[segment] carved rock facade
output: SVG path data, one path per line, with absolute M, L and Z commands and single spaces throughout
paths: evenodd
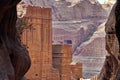
M 59 80 L 59 74 L 58 70 L 54 69 L 52 66 L 52 23 L 51 25 L 52 20 L 51 15 L 52 15 L 51 13 L 51 9 L 49 8 L 44 8 L 33 6 L 28 6 L 27 9 L 26 15 L 24 17 L 25 21 L 26 20 L 28 24 L 32 24 L 32 29 L 27 29 L 23 32 L 22 39 L 25 44 L 26 46 L 27 44 L 28 49 L 32 64 L 30 69 L 26 75 L 27 79 L 32 80 Z
M 59 70 L 60 76 L 60 80 L 80 80 L 78 79 L 82 78 L 82 64 L 80 63 L 72 62 L 72 45 L 64 44 L 65 45 L 58 44 L 60 45 L 53 45 L 52 52 L 53 58 L 52 62 L 53 60 L 53 67 L 54 67 Z
M 33 6 L 28 6 L 27 9 L 26 15 L 24 17 L 28 24 L 32 24 L 33 29 L 27 29 L 23 32 L 22 39 L 25 44 L 26 45 L 27 45 L 32 64 L 30 69 L 26 75 L 27 79 L 32 80 L 71 80 L 71 77 L 75 79 L 78 79 L 82 77 L 82 64 L 71 64 L 72 60 L 72 46 L 70 45 L 64 45 L 56 46 L 52 48 L 52 26 L 51 22 L 52 22 L 51 16 L 52 16 L 50 8 L 44 8 Z M 55 52 L 53 51 L 55 51 L 59 52 L 55 54 L 51 54 Z M 59 62 L 61 59 L 62 63 Z

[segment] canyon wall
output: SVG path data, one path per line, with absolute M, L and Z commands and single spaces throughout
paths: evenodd
M 59 77 L 59 71 L 56 69 L 52 67 L 52 24 L 51 26 L 52 20 L 51 9 L 49 8 L 44 8 L 32 6 L 28 6 L 27 8 L 27 12 L 23 19 L 27 22 L 27 24 L 33 25 L 31 26 L 33 27 L 29 29 L 25 29 L 23 32 L 22 36 L 22 40 L 24 43 L 24 44 L 28 49 L 31 60 L 32 65 L 31 66 L 29 71 L 27 72 L 26 77 L 29 80 L 60 80 Z
M 52 17 L 53 15 L 53 20 L 63 21 L 64 19 L 64 21 L 67 20 L 80 20 L 80 19 L 92 17 L 93 18 L 95 17 L 104 18 L 106 17 L 106 13 L 105 11 L 99 3 L 97 2 L 94 4 L 93 4 L 88 0 L 82 0 L 75 4 L 72 4 L 72 2 L 69 2 L 65 0 L 57 0 L 59 1 L 55 0 L 24 0 L 25 3 L 31 5 L 37 6 L 48 7 L 52 8 L 53 13 Z
M 104 37 L 105 39 L 104 29 L 104 25 L 103 23 L 106 21 L 107 17 L 107 10 L 106 10 L 102 7 L 104 6 L 100 4 L 95 0 L 82 0 L 74 2 L 73 0 L 72 1 L 64 0 L 24 0 L 25 3 L 29 5 L 40 6 L 44 7 L 48 7 L 52 8 L 53 30 L 53 44 L 65 44 L 63 43 L 67 40 L 71 40 L 72 41 L 73 51 L 73 61 L 76 62 L 81 62 L 83 63 L 83 67 L 86 67 L 84 68 L 83 69 L 83 77 L 88 78 L 95 74 L 98 74 L 100 70 L 100 66 L 102 66 L 104 61 L 105 55 L 107 54 L 105 48 L 105 42 Z M 95 62 L 96 59 L 98 59 L 98 63 Z M 95 70 L 91 69 L 92 66 L 94 69 Z M 102 23 L 102 27 L 100 27 L 100 26 Z M 94 63 L 91 62 L 93 61 Z M 88 64 L 89 63 L 91 64 Z M 88 73 L 89 72 L 91 73 Z

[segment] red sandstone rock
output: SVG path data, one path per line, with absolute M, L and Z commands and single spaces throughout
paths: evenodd
M 30 70 L 26 75 L 27 79 L 32 80 L 59 80 L 59 72 L 56 70 L 52 68 L 52 37 L 50 36 L 52 36 L 51 32 L 52 34 L 51 15 L 51 9 L 49 8 L 44 8 L 32 6 L 28 6 L 27 8 L 27 12 L 25 16 L 24 15 L 24 20 L 25 18 L 28 24 L 32 24 L 33 29 L 29 30 L 30 29 L 26 29 L 23 33 L 22 39 L 25 45 L 27 45 L 30 57 L 31 57 L 32 64 Z M 54 77 L 55 76 L 57 77 Z
M 78 79 L 82 77 L 82 65 L 80 64 L 71 64 L 72 60 L 72 46 L 70 45 L 65 45 L 67 44 L 63 45 L 53 45 L 53 49 L 52 47 L 53 53 L 53 67 L 59 70 L 60 74 L 60 79 L 63 80 L 71 80 L 71 78 L 73 78 Z

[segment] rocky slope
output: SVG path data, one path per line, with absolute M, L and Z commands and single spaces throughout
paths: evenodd
M 79 20 L 85 18 L 91 18 L 89 17 L 95 18 L 93 17 L 105 18 L 106 16 L 105 10 L 103 9 L 101 5 L 97 2 L 94 4 L 93 4 L 88 0 L 82 0 L 78 2 L 73 5 L 73 2 L 69 2 L 65 0 L 24 0 L 25 3 L 31 5 L 46 7 L 48 7 L 52 8 L 53 14 L 53 20 L 57 20 L 61 21 L 65 20 L 63 21 L 68 20 Z
M 73 44 L 72 43 L 73 47 L 73 53 L 76 49 L 78 45 L 79 47 L 83 42 L 87 41 L 87 38 L 88 40 L 91 35 L 92 37 L 92 35 L 96 30 L 98 26 L 101 22 L 102 21 L 98 22 L 100 21 L 97 22 L 91 21 L 87 19 L 86 20 L 78 21 L 64 21 L 63 24 L 61 20 L 61 22 L 53 22 L 53 41 L 54 41 L 53 43 L 55 44 L 60 43 L 58 44 L 63 43 L 64 43 L 65 40 L 71 40 Z
M 73 59 L 75 62 L 79 62 L 83 63 L 83 73 L 85 74 L 83 74 L 85 78 L 89 78 L 94 75 L 99 74 L 100 71 L 102 67 L 104 62 L 105 56 L 107 53 L 107 51 L 105 49 L 105 35 L 104 28 L 104 24 L 105 23 L 101 24 L 97 30 L 98 31 L 95 31 L 92 37 L 87 41 L 83 43 L 78 47 L 77 48 L 73 57 Z
M 105 57 L 107 53 L 105 49 L 105 36 L 104 27 L 105 29 L 104 23 L 100 25 L 101 22 L 97 23 L 93 23 L 92 21 L 86 20 L 87 21 L 76 22 L 72 22 L 68 23 L 70 22 L 62 23 L 53 23 L 54 27 L 53 28 L 53 38 L 54 44 L 64 44 L 64 40 L 72 40 L 73 42 L 73 53 L 74 51 L 73 57 L 73 61 L 75 62 L 79 62 L 83 63 L 83 77 L 86 78 L 90 78 L 90 77 L 99 73 L 103 65 Z

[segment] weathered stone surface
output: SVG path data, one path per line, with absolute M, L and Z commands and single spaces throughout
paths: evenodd
M 98 80 L 118 80 L 120 79 L 119 76 L 119 72 L 120 66 L 119 62 L 120 58 L 119 47 L 118 34 L 117 36 L 115 35 L 119 33 L 115 31 L 119 28 L 114 26 L 119 26 L 119 22 L 118 22 L 119 20 L 117 19 L 120 14 L 116 15 L 115 12 L 117 12 L 116 10 L 120 11 L 117 9 L 119 8 L 115 6 L 120 3 L 116 3 L 113 7 L 111 11 L 110 15 L 106 24 L 105 30 L 106 32 L 106 50 L 107 50 L 109 55 L 105 57 L 107 58 L 106 59 L 104 65 L 100 74 L 98 78 Z
M 1 6 L 0 15 L 0 80 L 22 80 L 22 78 L 23 78 L 25 74 L 28 70 L 30 66 L 30 59 L 28 55 L 28 51 L 26 49 L 23 45 L 18 36 L 16 29 L 16 22 L 17 18 L 16 5 L 22 0 L 3 0 L 5 1 L 0 1 L 0 8 Z
M 22 0 L 27 4 L 37 6 L 49 7 L 52 8 L 53 14 L 52 13 L 53 19 L 54 20 L 60 21 L 65 20 L 63 21 L 68 20 L 79 20 L 85 18 L 91 18 L 89 17 L 93 18 L 95 17 L 104 18 L 106 17 L 106 13 L 105 11 L 99 3 L 97 2 L 94 4 L 90 2 L 92 1 L 88 0 L 81 0 L 76 2 L 78 3 L 72 4 L 72 2 L 68 2 L 67 0 Z
M 79 80 L 77 79 L 82 78 L 82 64 L 78 63 L 76 63 L 72 62 L 72 46 L 67 44 L 63 44 L 65 45 L 53 45 L 52 51 L 53 49 L 53 55 L 52 53 L 53 57 L 52 55 L 53 59 L 53 67 L 59 70 L 60 76 L 60 80 L 72 80 L 70 79 L 74 80 L 72 79 Z
M 105 57 L 107 53 L 106 49 L 105 48 L 105 33 L 104 29 L 105 29 L 104 23 L 99 26 L 99 27 L 94 33 L 90 39 L 83 43 L 78 47 L 77 48 L 73 57 L 73 59 L 76 63 L 77 62 L 83 63 L 84 66 L 83 71 L 84 78 L 90 78 L 95 75 L 99 74 L 100 71 L 104 63 Z
M 31 60 L 31 64 L 32 62 L 30 70 L 27 72 L 26 77 L 27 79 L 32 80 L 60 80 L 59 78 L 59 74 L 58 70 L 53 68 L 52 65 L 52 27 L 51 22 L 52 24 L 52 18 L 51 9 L 49 8 L 45 8 L 34 6 L 27 6 L 27 11 L 25 16 L 24 17 L 25 21 L 26 19 L 27 24 L 32 24 L 32 29 L 28 29 L 24 30 L 22 37 L 22 39 L 25 45 L 27 45 L 29 53 Z
M 84 44 L 84 41 L 86 44 L 87 40 L 89 43 L 89 38 L 91 38 L 93 34 L 97 29 L 101 23 L 106 22 L 103 20 L 104 21 L 99 21 L 101 20 L 100 18 L 93 20 L 92 17 L 102 17 L 102 18 L 106 17 L 106 12 L 101 5 L 102 4 L 96 3 L 98 1 L 94 0 L 79 0 L 81 1 L 75 0 L 40 0 L 23 0 L 27 3 L 31 5 L 34 5 L 46 7 L 51 7 L 53 11 L 53 20 L 55 20 L 53 23 L 53 41 L 60 43 L 63 43 L 65 39 L 66 40 L 72 40 L 73 42 L 73 48 L 76 52 L 73 60 L 76 61 L 76 60 L 80 62 L 81 62 L 79 54 L 82 55 L 83 53 L 84 57 L 84 58 L 82 57 L 85 61 L 89 63 L 89 62 L 92 64 L 87 64 L 87 67 L 91 66 L 90 67 L 95 70 L 93 71 L 89 71 L 83 73 L 87 74 L 88 73 L 90 78 L 92 74 L 93 75 L 97 73 L 99 73 L 99 69 L 95 69 L 101 66 L 104 60 L 105 59 L 101 58 L 98 59 L 98 57 L 106 55 L 102 53 L 106 53 L 105 49 L 104 48 L 104 40 L 105 42 L 103 35 L 102 37 L 100 36 L 105 34 L 101 34 L 102 32 L 102 30 L 99 37 L 100 38 L 97 38 L 90 43 L 85 45 L 81 47 L 81 44 Z M 99 62 L 98 64 L 96 61 L 96 53 L 98 54 L 97 59 Z M 90 20 L 88 19 L 83 19 L 83 21 L 82 22 L 82 18 L 86 18 L 90 18 Z M 88 56 L 86 60 L 85 58 L 85 55 Z M 95 48 L 96 44 L 98 50 L 95 49 L 96 47 Z M 94 58 L 91 56 L 95 55 L 95 57 Z M 91 53 L 92 54 L 89 54 L 89 50 Z M 64 20 L 62 21 L 57 21 L 59 20 Z M 90 69 L 90 70 L 92 69 L 88 68 L 86 70 Z M 82 48 L 82 47 L 84 47 L 83 51 Z M 85 50 L 85 46 L 87 49 L 86 50 Z M 94 63 L 91 62 L 94 60 Z M 90 75 L 88 72 L 91 72 Z M 87 51 L 88 48 L 89 49 L 88 52 Z M 67 21 L 69 20 L 71 20 L 72 21 Z M 67 1 L 72 1 L 70 2 Z M 84 51 L 86 52 L 85 54 Z M 64 21 L 65 19 L 66 21 Z M 101 46 L 102 44 L 102 48 Z M 77 55 L 77 59 L 76 57 Z M 101 61 L 102 59 L 102 63 Z M 90 47 L 87 47 L 88 46 Z M 95 63 L 97 64 L 94 64 Z M 93 68 L 94 67 L 96 68 Z M 86 79 L 86 76 L 85 77 Z

